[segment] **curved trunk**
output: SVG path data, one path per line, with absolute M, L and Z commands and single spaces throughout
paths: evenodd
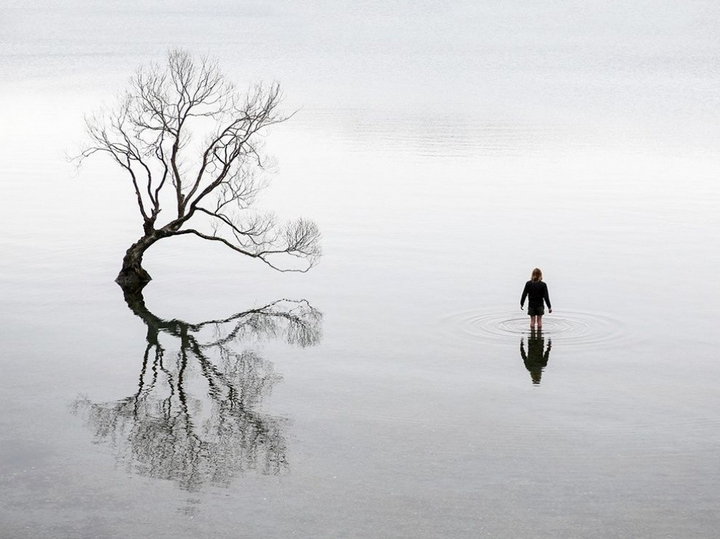
M 151 280 L 151 276 L 142 267 L 142 261 L 145 251 L 161 237 L 154 234 L 144 236 L 127 250 L 123 260 L 122 267 L 115 281 L 125 290 L 131 291 L 136 290 L 140 290 Z

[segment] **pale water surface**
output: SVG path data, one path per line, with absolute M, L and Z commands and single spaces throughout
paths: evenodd
M 720 3 L 698 1 L 580 2 L 205 2 L 39 2 L 5 2 L 0 9 L 0 174 L 2 193 L 0 252 L 0 538 L 255 537 L 360 538 L 715 537 L 720 526 L 720 434 L 717 345 L 720 251 L 720 68 Z M 65 158 L 82 140 L 82 115 L 113 99 L 137 65 L 163 56 L 172 45 L 215 56 L 240 84 L 279 79 L 295 117 L 272 132 L 268 144 L 281 166 L 262 203 L 284 217 L 315 218 L 324 233 L 323 262 L 307 275 L 280 274 L 193 240 L 159 243 L 147 256 L 152 280 L 141 304 L 128 305 L 113 281 L 123 252 L 141 231 L 128 184 L 111 163 L 97 159 L 77 172 Z M 534 266 L 542 267 L 554 305 L 541 339 L 531 337 L 517 300 Z

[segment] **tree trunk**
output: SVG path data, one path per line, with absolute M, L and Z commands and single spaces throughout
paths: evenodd
M 144 236 L 130 247 L 127 251 L 123 259 L 122 268 L 117 276 L 116 281 L 124 291 L 139 291 L 151 280 L 151 276 L 142 267 L 142 261 L 145 251 L 160 238 L 155 234 Z

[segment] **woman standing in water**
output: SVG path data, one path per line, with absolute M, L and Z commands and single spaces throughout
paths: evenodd
M 528 308 L 528 315 L 530 315 L 530 327 L 532 331 L 537 327 L 538 330 L 542 329 L 542 317 L 544 314 L 544 303 L 546 303 L 550 314 L 552 309 L 547 286 L 542 280 L 542 272 L 538 267 L 532 270 L 531 280 L 526 282 L 521 298 L 520 305 L 522 310 L 526 299 L 529 295 Z

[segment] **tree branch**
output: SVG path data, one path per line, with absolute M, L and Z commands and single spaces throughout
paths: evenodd
M 146 248 L 159 238 L 181 234 L 192 234 L 203 239 L 222 243 L 241 254 L 259 259 L 278 271 L 306 271 L 316 263 L 321 253 L 319 245 L 320 235 L 314 223 L 302 219 L 278 228 L 272 217 L 249 212 L 259 191 L 265 186 L 267 159 L 264 152 L 263 139 L 268 128 L 287 119 L 277 112 L 282 96 L 279 84 L 257 85 L 242 93 L 223 75 L 216 62 L 205 58 L 195 59 L 182 49 L 169 52 L 165 65 L 152 64 L 138 69 L 132 78 L 128 89 L 115 108 L 109 108 L 86 120 L 86 127 L 91 143 L 81 152 L 78 162 L 98 153 L 108 154 L 127 174 L 135 194 L 146 236 L 152 235 L 152 241 L 136 243 Z M 279 255 L 307 260 L 307 269 L 285 268 L 278 263 Z M 175 208 L 160 221 L 159 216 L 164 207 L 173 199 Z M 200 229 L 196 215 L 206 217 L 209 231 Z M 140 256 L 132 271 L 138 271 Z

